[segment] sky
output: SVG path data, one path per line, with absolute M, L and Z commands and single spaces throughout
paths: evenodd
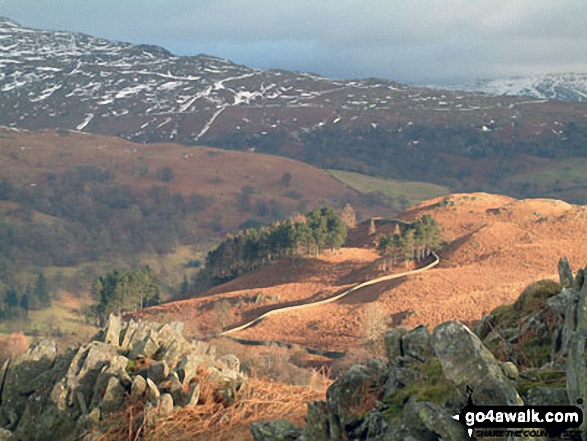
M 327 77 L 347 79 L 373 77 L 386 78 L 409 84 L 447 84 L 494 78 L 555 72 L 587 72 L 587 0 L 209 0 L 0 0 L 0 14 L 26 26 L 47 29 L 75 31 L 109 39 L 162 46 L 178 55 L 210 54 L 257 68 L 275 68 L 318 73 Z

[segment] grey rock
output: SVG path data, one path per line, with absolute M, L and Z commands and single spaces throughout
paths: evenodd
M 430 336 L 428 330 L 425 326 L 421 325 L 406 333 L 402 338 L 402 345 L 404 354 L 420 361 L 423 361 L 432 354 L 432 349 L 430 343 Z
M 43 342 L 33 346 L 23 355 L 0 370 L 0 380 L 5 373 L 0 408 L 0 425 L 13 431 L 12 438 L 18 440 L 54 440 L 83 439 L 89 433 L 100 436 L 96 429 L 101 419 L 118 411 L 123 404 L 129 391 L 131 401 L 146 400 L 146 424 L 156 423 L 157 419 L 171 414 L 175 405 L 196 406 L 200 396 L 200 387 L 195 378 L 200 366 L 209 369 L 215 383 L 214 397 L 226 405 L 232 404 L 243 377 L 239 372 L 239 359 L 230 355 L 218 360 L 209 355 L 209 345 L 188 343 L 181 335 L 181 326 L 132 321 L 126 325 L 121 323 L 117 317 L 111 315 L 107 327 L 99 334 L 104 341 L 95 341 L 57 356 L 55 343 Z M 154 357 L 139 374 L 126 372 L 130 360 L 122 354 Z M 172 371 L 171 365 L 175 369 L 181 360 L 178 372 Z
M 12 432 L 10 430 L 6 429 L 0 428 L 0 441 L 8 441 L 10 440 L 12 436 Z
M 112 314 L 109 317 L 105 330 L 104 342 L 108 344 L 112 344 L 116 346 L 120 346 L 120 335 L 122 327 L 122 323 L 120 317 Z
M 15 415 L 20 415 L 24 409 L 27 397 L 22 395 L 21 390 L 51 368 L 54 364 L 57 353 L 57 349 L 55 341 L 43 340 L 31 346 L 24 354 L 15 359 L 7 370 L 4 381 L 4 386 L 2 392 L 2 403 L 3 407 L 9 408 L 14 411 Z
M 395 328 L 386 333 L 384 339 L 384 343 L 388 360 L 391 362 L 396 358 L 404 355 L 402 348 L 402 338 L 407 332 L 407 330 L 403 328 Z
M 183 356 L 177 365 L 175 370 L 183 384 L 187 384 L 194 378 L 195 378 L 199 367 L 204 361 L 204 357 L 199 355 L 189 353 Z
M 420 375 L 417 370 L 407 367 L 392 366 L 391 366 L 386 380 L 384 396 L 384 400 L 388 397 L 394 394 L 397 390 L 413 384 L 420 380 Z
M 173 369 L 175 368 L 181 358 L 185 353 L 190 351 L 190 347 L 182 340 L 174 340 L 159 350 L 161 354 L 161 359 L 164 359 L 170 368 Z
M 125 394 L 125 390 L 116 377 L 112 376 L 109 380 L 106 387 L 100 406 L 102 415 L 104 417 L 116 412 L 122 404 L 124 400 Z
M 99 375 L 110 366 L 112 360 L 119 356 L 116 347 L 102 342 L 91 342 L 90 344 L 80 347 L 73 359 L 66 374 L 63 385 L 58 387 L 62 392 L 65 388 L 67 400 L 66 405 L 70 406 L 74 405 L 77 392 L 83 393 L 86 403 L 91 402 Z
M 383 416 L 377 409 L 371 409 L 364 417 L 361 424 L 356 428 L 351 429 L 349 432 L 351 439 L 364 439 L 371 440 L 383 436 L 387 431 L 389 426 L 388 419 Z
M 328 413 L 328 409 L 325 402 L 321 401 L 311 403 L 307 403 L 307 409 L 306 424 L 302 431 L 304 436 L 307 440 L 320 441 L 330 441 L 330 429 Z
M 189 385 L 189 393 L 186 395 L 184 403 L 184 407 L 192 407 L 196 405 L 197 405 L 200 395 L 200 387 L 199 383 L 194 382 Z
M 326 395 L 326 400 L 329 411 L 329 421 L 332 438 L 341 437 L 348 432 L 348 429 L 356 426 L 361 423 L 361 412 L 358 411 L 366 400 L 380 399 L 382 394 L 379 376 L 380 372 L 372 367 L 360 365 L 356 365 L 351 367 L 349 371 L 334 382 L 328 389 Z
M 149 403 L 156 404 L 158 401 L 160 396 L 160 392 L 157 387 L 151 379 L 147 379 L 146 382 L 146 396 Z
M 570 401 L 575 403 L 577 399 L 582 399 L 587 402 L 587 312 L 587 284 L 584 284 L 581 290 L 575 295 L 574 300 L 569 309 L 568 314 L 572 316 L 569 322 L 565 321 L 563 334 L 568 340 L 568 353 L 566 369 L 567 373 L 567 390 Z
M 560 283 L 562 288 L 572 288 L 574 280 L 573 274 L 571 269 L 567 258 L 564 257 L 559 260 L 558 265 L 558 270 Z
M 130 375 L 126 370 L 125 368 L 121 368 L 116 371 L 116 376 L 119 380 L 121 384 L 126 390 L 130 390 L 131 386 L 132 388 L 133 379 Z
M 492 332 L 495 327 L 495 317 L 490 314 L 484 314 L 477 328 L 476 333 L 482 341 Z
M 545 387 L 535 387 L 528 390 L 525 395 L 525 404 L 530 405 L 542 405 L 546 406 L 569 405 L 570 403 L 565 389 Z
M 168 378 L 169 384 L 169 392 L 173 399 L 174 403 L 180 404 L 184 403 L 186 399 L 182 384 L 176 372 L 172 372 Z
M 122 350 L 129 350 L 131 342 L 133 342 L 135 334 L 138 328 L 138 323 L 131 319 L 126 325 L 126 327 L 121 331 L 121 335 L 122 341 L 120 345 Z
M 169 375 L 170 369 L 165 361 L 152 361 L 149 365 L 147 372 L 148 378 L 150 378 L 153 382 L 157 384 L 165 380 Z
M 519 372 L 517 367 L 514 363 L 507 361 L 509 362 L 505 362 L 501 363 L 500 364 L 502 371 L 506 377 L 510 380 L 517 381 L 519 378 Z
M 119 355 L 114 355 L 109 362 L 109 364 L 104 365 L 97 377 L 94 385 L 90 405 L 91 408 L 98 407 L 103 400 L 104 392 L 107 388 L 112 378 L 114 378 L 118 384 L 119 383 L 118 372 L 126 367 L 128 360 L 126 357 Z M 124 388 L 121 384 L 120 386 L 124 391 Z
M 234 354 L 228 354 L 218 359 L 218 364 L 220 364 L 222 373 L 231 377 L 232 378 L 236 378 L 236 376 L 239 372 L 240 368 L 240 361 Z
M 169 393 L 165 393 L 160 396 L 159 400 L 158 409 L 158 413 L 160 417 L 164 417 L 168 416 L 172 414 L 174 410 L 174 402 L 172 397 Z
M 445 376 L 454 383 L 462 393 L 468 384 L 473 390 L 473 399 L 476 405 L 522 405 L 523 403 L 515 388 L 503 373 L 501 366 L 488 349 L 484 347 L 479 338 L 466 327 L 460 323 L 452 321 L 439 325 L 434 331 L 432 339 L 432 345 L 435 353 L 442 365 Z
M 159 345 L 151 335 L 148 335 L 142 340 L 138 342 L 134 345 L 130 351 L 129 356 L 130 359 L 145 358 L 153 358 L 154 354 L 156 354 L 160 347 Z
M 546 300 L 546 305 L 553 313 L 561 315 L 565 314 L 569 303 L 573 295 L 572 290 L 565 290 L 567 289 L 561 291 L 561 293 L 554 296 L 550 297 Z
M 2 392 L 4 385 L 4 379 L 5 379 L 9 364 L 10 364 L 10 358 L 7 358 L 0 369 L 0 397 L 2 396 Z
M 442 408 L 434 403 L 426 402 L 416 402 L 410 401 L 406 406 L 403 417 L 405 419 L 412 418 L 412 427 L 419 425 L 413 423 L 417 420 L 426 428 L 429 433 L 425 437 L 433 436 L 435 440 L 439 438 L 444 440 L 459 441 L 471 441 L 464 426 L 455 420 Z
M 576 291 L 580 291 L 582 288 L 584 284 L 585 280 L 585 269 L 581 269 L 577 271 L 577 272 L 573 286 L 573 287 Z
M 251 433 L 255 441 L 297 441 L 302 432 L 302 429 L 288 421 L 282 420 L 277 420 L 275 421 L 269 421 L 257 423 L 253 423 L 251 426 Z
M 130 399 L 134 402 L 139 400 L 145 391 L 147 386 L 146 380 L 141 376 L 136 376 L 133 380 L 131 387 Z

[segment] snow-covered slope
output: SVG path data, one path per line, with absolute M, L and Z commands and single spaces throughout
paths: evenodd
M 206 133 L 224 111 L 231 107 L 256 107 L 295 108 L 316 107 L 324 96 L 344 90 L 385 89 L 392 95 L 403 88 L 389 81 L 369 82 L 348 82 L 331 80 L 311 74 L 282 71 L 264 71 L 235 64 L 227 60 L 205 55 L 178 57 L 159 47 L 114 42 L 77 33 L 46 31 L 23 27 L 5 18 L 0 18 L 0 123 L 13 126 L 65 127 L 80 130 L 90 130 L 97 121 L 128 116 L 141 117 L 140 125 L 134 134 L 136 139 L 151 126 L 160 129 L 167 125 L 172 139 L 174 123 L 187 115 L 198 117 L 188 140 L 196 141 Z M 349 108 L 358 108 L 377 103 L 351 94 L 346 99 Z
M 409 124 L 423 112 L 429 112 L 432 116 L 453 111 L 462 113 L 479 112 L 501 105 L 497 100 L 490 102 L 484 96 L 407 87 L 387 80 L 372 79 L 349 81 L 324 78 L 314 74 L 277 70 L 254 69 L 212 56 L 176 56 L 159 47 L 116 42 L 76 33 L 39 30 L 23 27 L 7 19 L 0 18 L 0 125 L 33 129 L 57 127 L 116 135 L 143 142 L 173 140 L 189 144 L 201 142 L 210 136 L 225 133 L 253 133 L 259 135 L 284 131 L 295 138 L 299 132 L 308 132 L 324 126 L 349 127 L 375 127 L 386 122 Z M 479 116 L 478 127 L 482 126 L 487 118 Z
M 534 98 L 551 100 L 564 101 L 587 102 L 587 73 L 561 73 L 557 74 L 550 74 L 490 80 L 480 80 L 462 85 L 454 85 L 449 88 L 453 90 L 465 90 L 473 92 L 481 92 L 493 95 L 526 96 Z

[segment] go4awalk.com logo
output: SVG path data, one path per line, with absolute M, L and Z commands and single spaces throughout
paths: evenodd
M 577 406 L 477 406 L 472 403 L 472 390 L 467 387 L 468 402 L 461 412 L 452 417 L 467 427 L 469 436 L 480 438 L 489 437 L 493 438 L 497 437 L 504 438 L 527 436 L 537 437 L 546 436 L 555 436 L 561 439 L 581 439 L 581 433 L 579 429 L 583 421 L 583 413 L 581 408 Z

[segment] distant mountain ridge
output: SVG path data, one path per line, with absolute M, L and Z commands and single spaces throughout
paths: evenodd
M 0 21 L 0 37 L 3 42 L 0 52 L 0 90 L 2 94 L 0 123 L 13 126 L 46 127 L 57 126 L 90 131 L 97 121 L 125 117 L 125 124 L 135 129 L 124 137 L 145 141 L 155 138 L 174 139 L 179 136 L 183 142 L 196 143 L 203 137 L 223 112 L 232 107 L 302 108 L 316 106 L 317 98 L 344 89 L 367 89 L 378 87 L 396 92 L 403 87 L 389 81 L 335 81 L 312 74 L 272 70 L 266 71 L 235 64 L 228 60 L 206 55 L 188 56 L 175 56 L 161 47 L 109 41 L 77 33 L 39 30 L 23 27 L 3 17 Z M 187 117 L 193 132 L 179 134 L 181 123 Z M 251 122 L 245 116 L 234 130 L 239 130 Z M 267 125 L 266 129 L 276 129 L 278 122 Z M 128 122 L 131 117 L 140 117 L 141 121 Z
M 469 83 L 453 85 L 447 87 L 452 90 L 465 90 L 471 92 L 480 92 L 498 96 L 527 96 L 532 98 L 559 101 L 587 102 L 587 73 L 551 73 L 542 75 L 523 76 L 489 80 L 477 80 Z
M 309 73 L 251 68 L 209 55 L 177 56 L 160 47 L 111 41 L 71 32 L 37 30 L 21 26 L 8 19 L 0 20 L 0 125 L 21 129 L 67 129 L 115 136 L 141 143 L 176 142 L 186 145 L 210 145 L 227 149 L 261 152 L 290 157 L 324 168 L 334 168 L 405 180 L 431 182 L 459 191 L 491 191 L 522 197 L 550 196 L 576 202 L 587 201 L 587 189 L 581 173 L 573 180 L 559 178 L 558 173 L 565 177 L 566 158 L 584 159 L 587 134 L 586 107 L 580 102 L 555 102 L 517 97 L 406 86 L 385 79 L 335 80 Z M 538 179 L 545 167 L 557 170 L 557 177 Z M 561 163 L 553 164 L 551 158 L 561 158 Z M 522 171 L 527 177 L 519 180 Z

